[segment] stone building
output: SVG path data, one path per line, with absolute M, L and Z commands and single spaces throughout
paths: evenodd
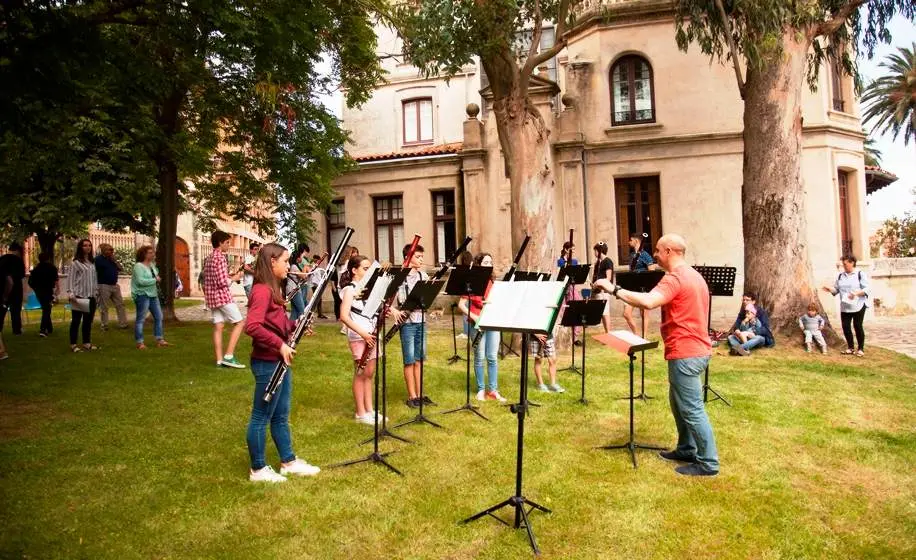
M 598 240 L 607 242 L 616 263 L 626 262 L 628 232 L 645 232 L 651 245 L 663 232 L 680 232 L 689 240 L 688 260 L 695 264 L 737 266 L 737 287 L 743 286 L 742 185 L 742 104 L 731 67 L 712 62 L 695 48 L 684 54 L 675 44 L 673 17 L 668 3 L 645 0 L 587 2 L 565 50 L 539 70 L 530 93 L 550 129 L 558 193 L 555 219 L 560 232 L 573 227 L 580 260 Z M 356 229 L 353 243 L 366 255 L 400 263 L 400 248 L 416 233 L 422 234 L 428 262 L 441 261 L 465 233 L 475 238 L 471 250 L 492 252 L 498 267 L 508 265 L 512 258 L 509 209 L 512 202 L 490 105 L 492 101 L 479 65 L 469 65 L 450 80 L 424 78 L 395 56 L 383 59 L 389 78 L 360 109 L 343 109 L 343 122 L 354 138 L 349 150 L 359 168 L 335 181 L 337 197 L 329 213 L 317 220 L 320 226 L 316 245 L 333 246 L 345 224 Z M 866 181 L 860 112 L 850 78 L 827 66 L 820 71 L 817 91 L 803 91 L 803 165 L 809 245 L 816 283 L 833 279 L 840 254 L 849 251 L 867 258 Z M 378 28 L 380 53 L 400 53 L 399 40 L 391 30 Z M 715 303 L 717 315 L 733 313 L 736 299 Z M 553 29 L 546 28 L 540 47 L 553 45 Z

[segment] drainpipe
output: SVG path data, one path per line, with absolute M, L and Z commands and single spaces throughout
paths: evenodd
M 587 258 L 584 260 L 588 261 L 588 255 L 591 255 L 591 247 L 589 239 L 589 225 L 588 206 L 587 167 L 587 152 L 583 144 L 582 153 L 582 176 L 584 227 L 585 239 L 585 254 Z

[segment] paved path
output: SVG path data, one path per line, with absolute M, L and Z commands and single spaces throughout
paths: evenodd
M 916 359 L 916 315 L 907 315 L 905 316 L 877 316 L 871 319 L 866 319 L 864 325 L 866 337 L 866 346 L 873 345 L 896 351 Z

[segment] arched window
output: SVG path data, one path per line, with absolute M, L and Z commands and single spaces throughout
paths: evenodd
M 654 103 L 654 90 L 652 72 L 652 68 L 644 58 L 634 55 L 630 55 L 620 58 L 611 68 L 611 87 L 612 125 L 616 126 L 643 123 L 650 123 L 655 121 Z

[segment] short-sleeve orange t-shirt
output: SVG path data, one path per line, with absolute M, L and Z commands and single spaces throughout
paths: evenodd
M 660 293 L 667 301 L 662 307 L 661 333 L 665 347 L 665 360 L 707 356 L 711 354 L 711 343 L 708 332 L 709 296 L 708 287 L 702 276 L 691 266 L 685 264 L 666 274 L 653 290 Z

